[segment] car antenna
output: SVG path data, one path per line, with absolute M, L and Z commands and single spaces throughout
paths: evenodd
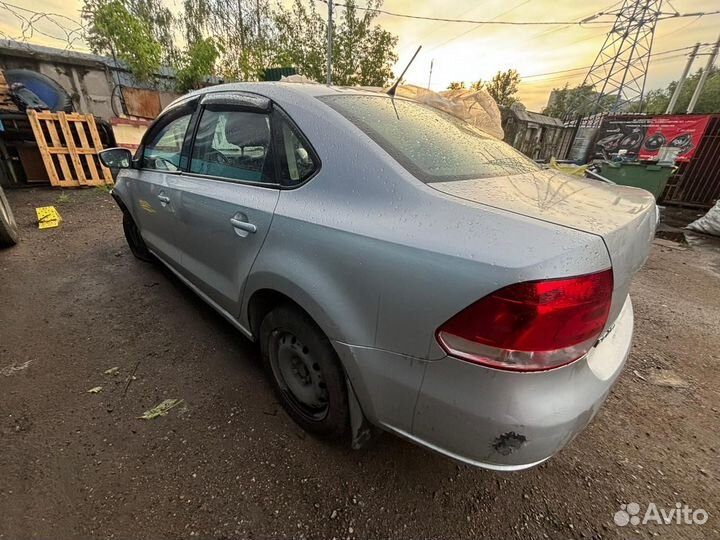
M 403 77 L 410 66 L 413 62 L 417 55 L 420 51 L 423 45 L 419 45 L 413 56 L 400 75 L 386 93 L 394 98 L 396 90 Z
M 392 104 L 398 120 L 399 120 L 399 114 L 395 105 L 394 100 L 395 94 L 398 86 L 406 72 L 420 51 L 423 45 L 419 45 L 413 56 L 400 75 L 386 93 L 391 97 L 391 104 Z

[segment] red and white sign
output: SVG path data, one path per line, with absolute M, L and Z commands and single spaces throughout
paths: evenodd
M 662 147 L 669 147 L 679 149 L 675 162 L 686 162 L 691 159 L 704 133 L 709 121 L 709 116 L 659 116 L 651 119 L 639 152 L 639 160 L 657 161 L 659 152 Z

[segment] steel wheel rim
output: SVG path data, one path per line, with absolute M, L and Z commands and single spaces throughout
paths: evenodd
M 6 200 L 4 194 L 0 196 L 0 212 L 2 213 L 3 219 L 8 225 L 8 226 L 12 226 L 12 221 L 9 209 L 9 204 Z
M 271 334 L 270 357 L 272 370 L 283 394 L 291 405 L 299 414 L 312 421 L 321 421 L 327 416 L 329 405 L 329 397 L 326 384 L 319 363 L 313 359 L 312 351 L 306 346 L 291 332 L 284 330 L 276 330 Z

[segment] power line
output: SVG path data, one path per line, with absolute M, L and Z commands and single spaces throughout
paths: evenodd
M 591 68 L 593 66 L 583 66 L 576 68 L 572 68 L 550 72 L 527 75 L 521 75 L 521 79 L 524 80 L 530 78 L 541 77 L 576 71 L 583 71 Z M 695 46 L 688 46 L 686 47 L 678 48 L 650 54 L 650 56 L 653 57 L 691 49 Z M 687 55 L 677 55 L 669 58 L 683 57 Z M 702 43 L 701 46 L 712 45 L 709 43 Z
M 613 21 L 605 21 L 593 20 L 604 15 L 616 15 L 612 12 L 600 12 L 596 14 L 579 21 L 513 21 L 481 20 L 460 19 L 433 17 L 392 12 L 384 9 L 360 6 L 354 6 L 357 10 L 375 12 L 394 17 L 430 21 L 455 23 L 472 24 L 512 25 L 521 26 L 552 26 L 554 25 L 581 26 L 585 24 L 599 24 L 604 25 L 613 24 Z M 720 14 L 720 10 L 706 12 L 682 13 L 672 12 L 674 13 L 660 12 L 657 20 L 664 20 L 691 17 L 715 15 Z M 333 2 L 335 7 L 347 7 L 347 4 L 337 3 Z M 328 0 L 320 0 L 326 3 Z
M 429 52 L 433 51 L 455 40 L 479 29 L 485 23 L 481 23 L 461 33 L 435 46 L 427 51 Z M 496 19 L 509 13 L 525 5 L 532 0 L 526 0 L 506 11 L 499 14 L 491 20 L 491 21 Z
M 355 5 L 354 8 L 363 11 L 375 12 L 390 16 L 402 18 L 440 22 L 472 24 L 477 25 L 483 24 L 533 26 L 566 25 L 599 24 L 612 24 L 612 21 L 596 21 L 590 20 L 606 13 L 599 13 L 590 17 L 582 21 L 498 21 L 493 19 L 485 20 L 458 19 L 423 16 L 406 14 L 394 12 L 382 9 Z M 346 4 L 333 2 L 334 7 L 342 7 L 347 8 Z M 326 3 L 328 0 L 319 0 Z

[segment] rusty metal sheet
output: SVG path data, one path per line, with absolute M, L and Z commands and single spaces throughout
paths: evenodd
M 174 92 L 166 92 L 160 91 L 160 100 L 161 108 L 163 109 L 166 107 L 176 99 L 182 95 Z
M 162 110 L 159 91 L 135 88 L 123 87 L 122 92 L 128 115 L 144 118 L 154 119 Z

